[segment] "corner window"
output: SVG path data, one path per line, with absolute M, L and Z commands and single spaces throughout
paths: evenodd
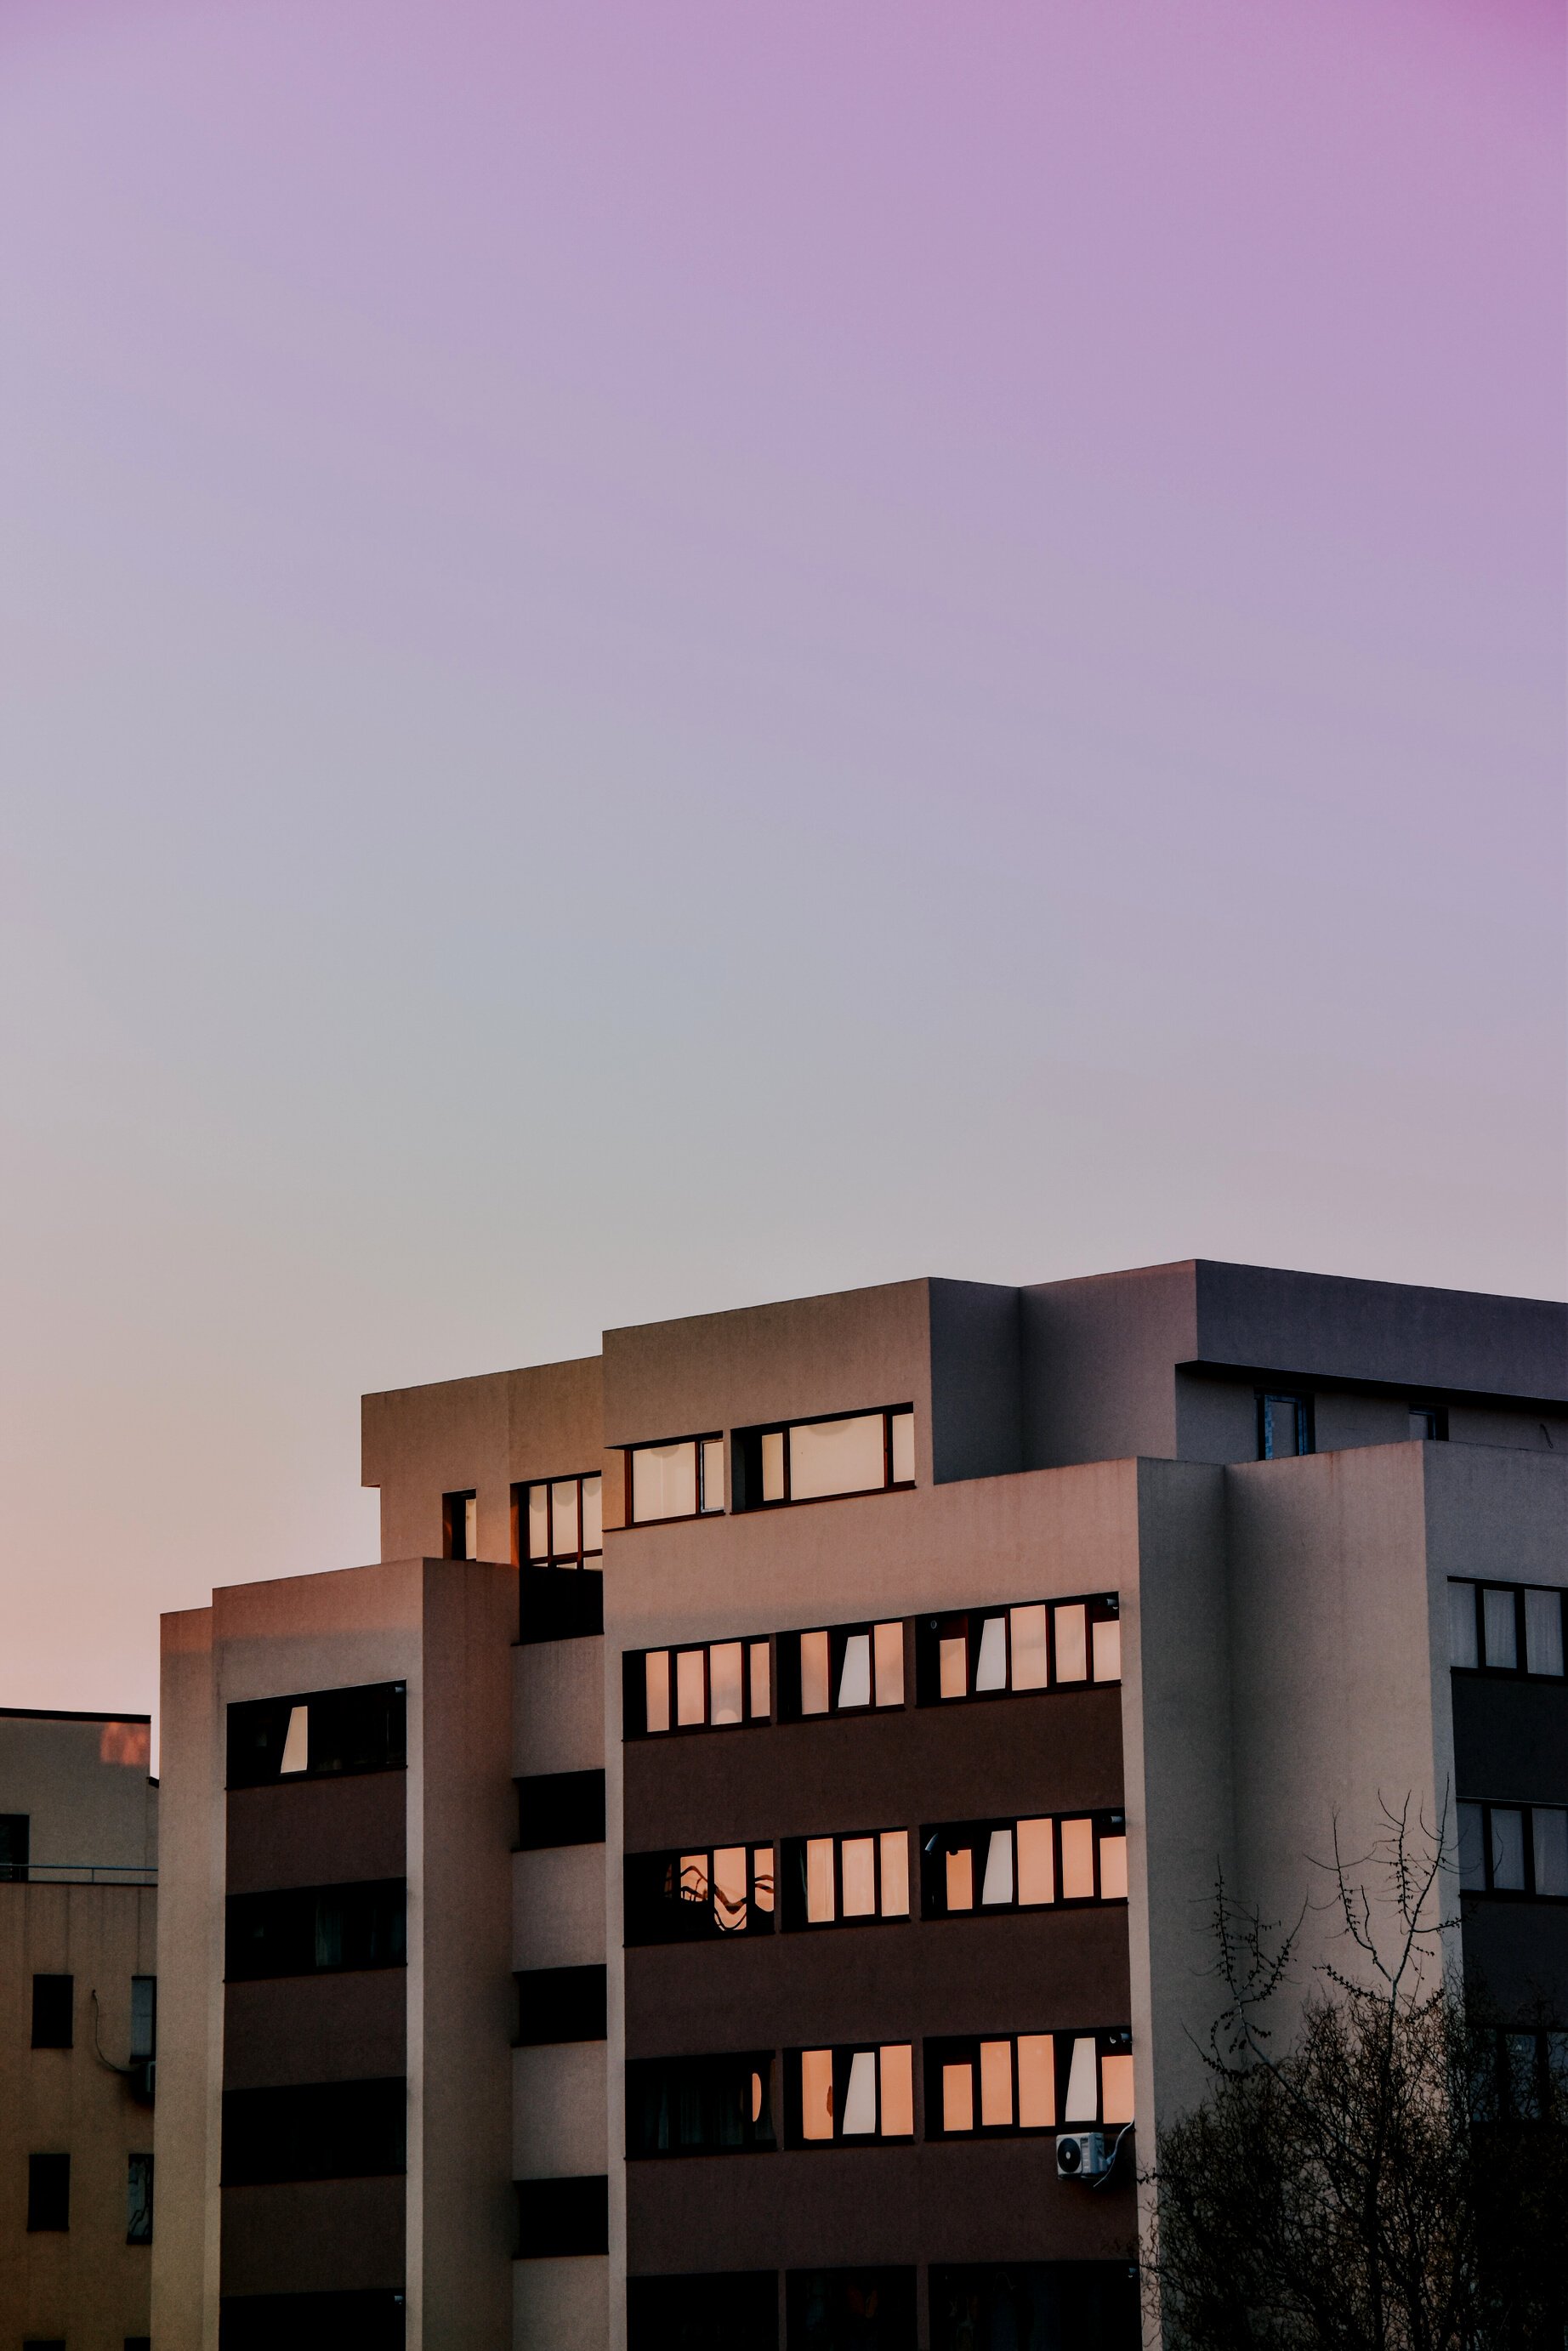
M 625 1857 L 625 1943 L 637 1946 L 772 1933 L 774 1925 L 775 1886 L 773 1847 L 768 1844 L 684 1849 Z
M 925 2044 L 926 2135 L 928 2138 L 1011 2135 L 1098 2125 L 1119 2126 L 1133 2120 L 1133 2063 L 1129 2032 L 1117 2031 L 928 2041 Z
M 818 1499 L 878 1492 L 913 1485 L 915 1479 L 914 1416 L 911 1406 L 899 1406 L 851 1416 L 802 1421 L 737 1431 L 735 1437 L 736 1509 L 748 1510 Z
M 1120 1812 L 1095 1814 L 963 1823 L 924 1829 L 921 1834 L 922 1916 L 929 1919 L 1000 1911 L 1124 1900 L 1127 1895 L 1127 1855 L 1124 1817 Z
M 917 1698 L 922 1705 L 988 1696 L 1113 1683 L 1121 1677 L 1121 1642 L 1118 1596 L 1112 1594 L 1061 1603 L 1026 1604 L 920 1619 L 916 1633 Z
M 1564 1676 L 1564 1594 L 1561 1589 L 1454 1580 L 1448 1583 L 1450 1663 L 1458 1670 L 1479 1670 L 1560 1679 Z
M 782 1635 L 779 1638 L 780 1719 L 798 1719 L 830 1714 L 863 1712 L 904 1707 L 905 1691 L 904 1625 L 899 1619 L 877 1624 L 854 1625 Z
M 149 2153 L 131 2153 L 128 2159 L 126 2243 L 133 2245 L 150 2245 L 153 2241 L 153 2155 Z
M 725 1506 L 723 1439 L 718 1435 L 627 1448 L 627 1524 L 635 1525 L 722 1513 Z
M 478 1559 L 477 1512 L 476 1492 L 469 1489 L 443 1495 L 443 1556 L 450 1560 L 470 1561 Z
M 772 2111 L 772 2051 L 630 2062 L 626 2068 L 627 2155 L 631 2158 L 651 2158 L 685 2155 L 771 2151 L 776 2144 Z
M 676 1730 L 730 1728 L 771 1719 L 770 1645 L 765 1640 L 735 1640 L 685 1648 L 627 1653 L 623 1659 L 623 1714 L 626 1737 L 655 1736 Z
M 227 1718 L 227 1785 L 231 1788 L 259 1786 L 290 1779 L 346 1775 L 405 1767 L 405 1683 L 360 1687 L 229 1705 Z
M 913 2044 L 894 2043 L 799 2050 L 786 2053 L 787 2142 L 796 2147 L 831 2145 L 863 2145 L 908 2140 L 915 2135 Z
M 1312 1398 L 1302 1394 L 1260 1392 L 1257 1398 L 1258 1458 L 1270 1460 L 1311 1454 L 1314 1450 Z
M 1568 1899 L 1568 1808 L 1462 1802 L 1458 1805 L 1458 1860 L 1461 1888 L 1469 1892 L 1521 1896 L 1537 1899 Z
M 602 1567 L 602 1474 L 593 1473 L 517 1485 L 512 1488 L 513 1563 L 567 1568 Z
M 781 1849 L 782 1924 L 787 1930 L 907 1918 L 911 1912 L 908 1830 L 895 1829 L 787 1840 Z

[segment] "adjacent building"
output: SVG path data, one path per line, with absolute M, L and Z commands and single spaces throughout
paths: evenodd
M 1500 2080 L 1525 2084 L 1568 2024 L 1568 1315 L 1551 1305 L 1197 1262 L 1022 1289 L 928 1280 L 604 1333 L 599 1356 L 365 1398 L 362 1477 L 382 1494 L 381 1563 L 226 1589 L 164 1624 L 161 2074 L 153 2329 L 160 2351 L 335 2346 L 1024 2351 L 1138 2339 L 1135 2174 L 1159 2123 L 1198 2092 L 1216 1876 L 1272 1917 L 1293 1916 L 1333 1840 L 1364 1852 L 1392 1802 L 1455 1834 L 1443 1902 L 1500 2018 Z
M 155 2083 L 157 1784 L 149 1778 L 149 1719 L 0 1709 L 0 2345 L 11 2351 L 147 2351 L 153 2222 L 153 2098 Z

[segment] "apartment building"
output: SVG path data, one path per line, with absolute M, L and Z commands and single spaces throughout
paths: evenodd
M 1195 1262 L 1025 1289 L 928 1280 L 607 1332 L 599 1356 L 365 1398 L 362 1478 L 381 1491 L 381 1563 L 214 1591 L 211 1606 L 164 1620 L 160 2204 L 152 2325 L 161 2351 L 269 2344 L 715 2351 L 1030 2351 L 1137 2341 L 1136 2172 L 1158 2124 L 1199 2093 L 1215 1875 L 1272 1917 L 1293 1916 L 1333 1840 L 1364 1852 L 1390 1800 L 1458 1828 L 1445 1909 L 1498 2008 L 1507 2096 L 1568 2027 L 1567 1313 L 1549 1304 Z
M 153 2208 L 157 1784 L 149 1778 L 149 1719 L 0 1709 L 0 2346 L 10 2351 L 147 2351 Z

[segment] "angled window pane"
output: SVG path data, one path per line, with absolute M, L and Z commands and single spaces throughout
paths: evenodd
M 1522 1891 L 1525 1886 L 1523 1815 L 1520 1809 L 1495 1806 L 1490 1809 L 1492 1886 L 1499 1890 Z
M 682 1727 L 702 1724 L 706 1719 L 705 1653 L 701 1648 L 678 1652 L 676 1658 L 676 1722 Z
M 856 2051 L 852 2058 L 840 2134 L 844 2137 L 874 2135 L 876 2128 L 876 2059 L 874 2051 Z
M 1050 1819 L 1020 1820 L 1017 1825 L 1018 1896 L 1020 1906 L 1032 1907 L 1053 1903 L 1055 1895 L 1052 1825 Z
M 668 1731 L 670 1724 L 669 1656 L 666 1651 L 647 1653 L 644 1663 L 646 1727 L 649 1732 Z
M 713 1882 L 715 1917 L 722 1930 L 732 1932 L 743 1929 L 747 1922 L 747 1851 L 745 1847 L 718 1849 L 715 1852 Z
M 1122 1678 L 1122 1635 L 1119 1617 L 1096 1621 L 1092 1627 L 1092 1644 L 1093 1679 L 1098 1683 L 1116 1682 Z
M 883 1415 L 877 1413 L 832 1421 L 794 1426 L 789 1432 L 790 1499 L 796 1500 L 883 1489 L 885 1482 L 883 1453 Z
M 1055 2122 L 1054 2043 L 1051 2035 L 1023 2035 L 1018 2040 L 1019 2123 L 1022 2128 L 1051 2128 Z
M 914 1482 L 915 1474 L 914 1421 L 913 1412 L 903 1412 L 891 1416 L 892 1482 L 898 1484 Z
M 744 1719 L 743 1692 L 743 1646 L 737 1642 L 715 1645 L 710 1651 L 710 1721 L 715 1726 L 739 1724 Z
M 946 1907 L 949 1913 L 971 1910 L 974 1906 L 972 1855 L 970 1849 L 966 1846 L 946 1852 Z
M 1094 1893 L 1092 1823 L 1086 1819 L 1062 1820 L 1061 1826 L 1061 1899 L 1066 1900 L 1091 1899 Z
M 882 1623 L 873 1627 L 875 1703 L 880 1708 L 903 1706 L 904 1692 L 904 1629 L 901 1622 Z
M 800 1708 L 803 1716 L 822 1715 L 829 1711 L 830 1670 L 829 1636 L 825 1631 L 802 1633 L 800 1637 Z
M 1076 2037 L 1072 2043 L 1068 2083 L 1063 2105 L 1063 2121 L 1070 2127 L 1076 2123 L 1093 2123 L 1098 2117 L 1098 2074 L 1096 2044 L 1092 2036 Z
M 871 1702 L 871 1639 L 868 1634 L 853 1634 L 846 1638 L 838 1697 L 840 1709 L 869 1706 Z
M 549 1556 L 549 1487 L 535 1483 L 528 1489 L 527 1505 L 528 1525 L 528 1556 L 532 1560 L 547 1560 Z
M 1476 1802 L 1462 1802 L 1458 1804 L 1458 1858 L 1461 1887 L 1466 1890 L 1483 1890 L 1485 1886 L 1485 1851 L 1482 1806 Z
M 1059 1683 L 1083 1681 L 1088 1677 L 1086 1612 L 1082 1603 L 1057 1606 L 1054 1610 L 1054 1625 L 1056 1647 L 1056 1677 Z
M 939 1646 L 939 1687 L 941 1699 L 960 1698 L 967 1695 L 967 1644 L 962 1635 L 942 1637 Z
M 1001 1828 L 990 1832 L 981 1894 L 981 1906 L 1010 1905 L 1013 1898 L 1013 1849 L 1011 1830 Z
M 1479 1664 L 1474 1583 L 1451 1581 L 1448 1585 L 1448 1600 L 1450 1665 L 1461 1668 L 1474 1668 Z
M 771 1711 L 769 1648 L 767 1640 L 749 1644 L 750 1714 L 753 1720 L 767 1720 Z
M 881 1915 L 885 1917 L 906 1917 L 909 1912 L 908 1839 L 904 1830 L 884 1832 L 880 1838 L 881 1888 Z
M 975 1688 L 977 1692 L 1005 1689 L 1007 1685 L 1006 1647 L 1006 1625 L 1004 1617 L 998 1615 L 984 1618 L 975 1676 Z
M 974 2091 L 972 2064 L 966 2063 L 944 2064 L 942 2074 L 943 2129 L 947 2132 L 968 2131 L 974 2127 Z
M 1558 1677 L 1564 1675 L 1562 1594 L 1552 1590 L 1526 1590 L 1525 1596 L 1527 1669 L 1532 1674 Z
M 586 1553 L 602 1551 L 602 1477 L 596 1475 L 583 1479 L 581 1491 L 582 1530 L 581 1533 L 582 1548 Z
M 785 1499 L 785 1439 L 782 1430 L 764 1433 L 760 1440 L 762 1493 L 764 1501 L 778 1501 Z
M 867 1917 L 875 1915 L 875 1840 L 870 1837 L 844 1838 L 841 1849 L 842 1914 L 846 1917 Z
M 883 2045 L 879 2053 L 881 2129 L 883 2137 L 910 2137 L 914 2131 L 914 2117 L 912 2046 L 908 2044 Z
M 305 1706 L 295 1706 L 290 1709 L 286 1737 L 279 1766 L 280 1776 L 307 1771 L 308 1766 L 308 1708 Z
M 831 1838 L 807 1840 L 807 1917 L 810 1923 L 831 1923 L 836 1916 L 833 1842 Z
M 831 2140 L 833 2133 L 832 2050 L 806 2050 L 801 2056 L 802 2134 L 807 2140 Z
M 1512 1591 L 1487 1588 L 1483 1593 L 1483 1609 L 1486 1665 L 1495 1668 L 1518 1668 L 1516 1614 Z
M 577 1482 L 575 1479 L 557 1481 L 550 1488 L 551 1536 L 551 1555 L 555 1557 L 575 1556 L 580 1548 Z
M 1044 1688 L 1049 1681 L 1045 1605 L 1041 1604 L 1013 1608 L 1010 1612 L 1012 1666 L 1011 1687 L 1016 1690 Z
M 1568 1896 L 1568 1810 L 1536 1807 L 1532 1813 L 1534 1885 L 1537 1896 L 1557 1897 Z
M 1104 1900 L 1125 1899 L 1128 1894 L 1127 1842 L 1124 1834 L 1102 1837 L 1099 1849 L 1100 1855 L 1101 1896 Z
M 980 2043 L 980 2076 L 981 2122 L 988 2126 L 1010 2126 L 1013 2121 L 1012 2042 L 1005 2040 Z
M 1101 2062 L 1103 2093 L 1102 2121 L 1107 2126 L 1122 2126 L 1134 2121 L 1134 2060 L 1131 2054 L 1118 2053 L 1105 2054 Z

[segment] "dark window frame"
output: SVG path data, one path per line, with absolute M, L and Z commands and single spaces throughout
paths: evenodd
M 328 1975 L 376 1972 L 406 1967 L 406 1879 L 393 1878 L 282 1889 L 227 1896 L 225 1907 L 225 1981 L 294 1980 Z M 245 1933 L 251 1928 L 253 1955 L 257 1922 L 277 1939 L 265 1956 L 275 1960 L 287 1954 L 287 1938 L 291 1930 L 302 1949 L 308 1936 L 313 1952 L 319 1952 L 334 1899 L 343 1914 L 336 1928 L 340 1939 L 353 1933 L 357 1956 L 328 1961 L 314 1956 L 308 1964 L 247 1965 Z M 359 1938 L 367 1928 L 372 1937 L 385 1939 L 382 1956 L 364 1956 Z
M 749 2157 L 774 2154 L 779 2146 L 775 2119 L 779 2103 L 778 2062 L 776 2050 L 703 2053 L 676 2057 L 628 2060 L 626 2065 L 626 2160 L 665 2162 L 715 2156 Z M 667 2103 L 673 2095 L 685 2114 L 692 2114 L 705 2098 L 714 2105 L 738 2095 L 741 2135 L 735 2140 L 697 2139 L 685 2144 L 659 2147 L 633 2143 L 648 2135 L 640 2128 L 646 2111 L 646 2093 L 658 2090 Z M 757 2077 L 761 2076 L 760 2112 L 747 2111 L 757 2105 Z
M 558 2176 L 514 2182 L 517 2209 L 517 2247 L 514 2259 L 528 2260 L 601 2255 L 609 2251 L 608 2175 Z
M 517 1840 L 513 1852 L 556 1850 L 576 1845 L 605 1843 L 605 1772 L 600 1769 L 577 1771 L 523 1775 L 515 1780 L 518 1809 Z M 530 1821 L 530 1805 L 537 1810 Z
M 894 1715 L 909 1708 L 915 1677 L 909 1619 L 882 1617 L 873 1620 L 792 1628 L 777 1635 L 777 1717 L 781 1725 L 815 1724 L 833 1719 Z M 822 1634 L 828 1640 L 828 1708 L 806 1713 L 802 1708 L 801 1641 Z M 897 1699 L 879 1700 L 876 1688 L 875 1635 L 879 1627 L 892 1624 L 900 1627 L 902 1694 Z M 864 1704 L 841 1704 L 839 1696 L 849 1640 L 862 1636 L 868 1638 L 871 1698 Z
M 28 2233 L 68 2233 L 70 2226 L 71 2158 L 68 2152 L 41 2151 L 28 2153 L 26 2230 Z
M 699 1520 L 712 1520 L 727 1514 L 726 1500 L 710 1501 L 707 1495 L 706 1447 L 716 1444 L 724 1454 L 725 1441 L 723 1430 L 709 1430 L 696 1434 L 689 1433 L 643 1440 L 617 1448 L 622 1456 L 624 1528 L 691 1524 Z M 688 1444 L 695 1448 L 695 1485 L 696 1507 L 693 1511 L 640 1520 L 634 1516 L 634 1488 L 633 1458 L 637 1453 Z
M 603 1553 L 603 1472 L 597 1470 L 515 1481 L 511 1487 L 511 1557 L 513 1565 L 540 1570 L 553 1570 L 601 1572 Z M 554 1523 L 553 1488 L 574 1483 L 577 1489 L 576 1511 L 579 1541 L 576 1551 L 556 1552 L 553 1546 Z M 552 1543 L 545 1555 L 535 1555 L 527 1547 L 528 1498 L 531 1491 L 542 1488 L 550 1498 L 547 1504 L 547 1517 Z M 601 1489 L 601 1542 L 591 1550 L 583 1545 L 583 1488 L 589 1481 L 597 1481 Z
M 699 1846 L 695 1841 L 684 1846 L 623 1855 L 623 1940 L 625 1949 L 650 1948 L 687 1943 L 752 1939 L 777 1931 L 779 1872 L 776 1844 L 756 1840 L 741 1845 Z M 713 1892 L 716 1854 L 740 1850 L 746 1854 L 745 1923 L 731 1927 L 721 1923 Z M 699 1855 L 705 1862 L 708 1891 L 705 1896 L 684 1893 L 685 1864 Z M 758 1856 L 768 1855 L 768 1903 L 760 1901 Z
M 154 2157 L 152 2151 L 140 2152 L 131 2151 L 127 2158 L 127 2220 L 125 2241 L 129 2245 L 152 2245 L 154 2232 Z
M 1481 1855 L 1485 1883 L 1481 1886 L 1465 1885 L 1461 1876 L 1461 1894 L 1464 1900 L 1482 1899 L 1508 1904 L 1543 1904 L 1552 1907 L 1568 1907 L 1568 1893 L 1556 1895 L 1536 1892 L 1534 1817 L 1537 1813 L 1568 1813 L 1568 1805 L 1502 1800 L 1462 1799 L 1462 1806 L 1475 1805 L 1481 1814 Z M 1496 1855 L 1492 1834 L 1492 1815 L 1500 1811 L 1521 1815 L 1521 1856 L 1525 1883 L 1522 1887 L 1496 1886 L 1493 1883 Z
M 608 1970 L 604 1962 L 514 1970 L 517 2007 L 517 2028 L 511 2045 L 516 2048 L 569 2045 L 580 2042 L 601 2043 L 607 2038 Z
M 1103 1893 L 1102 1848 L 1107 1839 L 1127 1841 L 1125 1812 L 1100 1809 L 1007 1816 L 992 1819 L 923 1824 L 919 1831 L 919 1915 L 922 1921 L 959 1920 L 1023 1914 L 1036 1916 L 1125 1906 L 1131 1896 Z M 1019 1900 L 1017 1830 L 1020 1821 L 1046 1820 L 1051 1823 L 1054 1897 L 1048 1903 L 1024 1903 Z M 1061 1890 L 1063 1881 L 1061 1832 L 1064 1825 L 1088 1820 L 1092 1828 L 1094 1893 L 1090 1896 L 1064 1896 Z M 1009 1902 L 981 1902 L 984 1865 L 981 1844 L 998 1830 L 1013 1833 L 1013 1894 Z M 947 1909 L 946 1855 L 967 1842 L 975 1858 L 971 1867 L 976 1898 L 968 1908 Z
M 766 1634 L 754 1634 L 706 1642 L 689 1642 L 622 1653 L 622 1740 L 660 1740 L 694 1735 L 727 1734 L 769 1726 L 776 1719 L 778 1664 L 773 1639 Z M 735 1646 L 742 1650 L 743 1715 L 736 1723 L 712 1722 L 712 1653 L 716 1648 Z M 678 1719 L 678 1658 L 700 1653 L 703 1660 L 704 1719 L 682 1724 Z M 647 1728 L 648 1661 L 658 1656 L 664 1657 L 669 1720 L 665 1729 Z M 761 1648 L 768 1652 L 768 1706 L 766 1711 L 755 1711 L 756 1677 L 753 1651 Z
M 464 1489 L 444 1493 L 442 1499 L 442 1555 L 444 1560 L 465 1562 L 477 1556 L 477 1549 L 471 1554 L 467 1547 L 467 1503 L 476 1504 L 476 1547 L 477 1543 L 477 1489 Z
M 1121 1689 L 1124 1677 L 1120 1669 L 1114 1677 L 1096 1678 L 1094 1671 L 1094 1629 L 1101 1624 L 1121 1624 L 1119 1593 L 1074 1593 L 981 1604 L 915 1618 L 915 1704 L 921 1707 L 946 1707 L 1061 1697 L 1098 1689 Z M 1047 1681 L 1023 1689 L 1013 1687 L 1013 1613 L 1032 1606 L 1045 1609 L 1047 1645 Z M 1056 1611 L 1080 1605 L 1085 1609 L 1086 1675 L 1081 1678 L 1060 1678 Z M 981 1690 L 975 1687 L 987 1621 L 1002 1622 L 1007 1678 L 1004 1687 Z M 966 1639 L 966 1691 L 943 1696 L 940 1686 L 942 1645 L 960 1637 Z
M 733 1431 L 731 1442 L 732 1509 L 738 1513 L 786 1510 L 885 1493 L 914 1490 L 915 1478 L 894 1479 L 893 1420 L 908 1416 L 913 1423 L 915 1408 L 912 1401 L 899 1404 L 774 1420 Z M 798 1498 L 791 1492 L 792 1468 L 790 1437 L 794 1430 L 859 1419 L 870 1420 L 881 1416 L 883 1475 L 879 1484 Z M 761 1449 L 765 1438 L 782 1437 L 784 1493 L 764 1499 Z
M 891 1823 L 882 1828 L 859 1828 L 784 1839 L 779 1845 L 779 1931 L 813 1934 L 845 1929 L 904 1927 L 914 1922 L 919 1915 L 916 1872 L 909 1853 L 909 1825 Z M 843 1905 L 843 1844 L 868 1841 L 873 1844 L 876 1907 L 870 1913 L 844 1914 Z M 834 1917 L 814 1920 L 808 1916 L 808 1845 L 830 1841 L 833 1847 Z M 884 1835 L 899 1835 L 905 1840 L 907 1906 L 904 1912 L 883 1913 L 882 1839 Z
M 285 1786 L 407 1769 L 406 1682 L 402 1680 L 350 1685 L 228 1704 L 225 1726 L 225 1789 Z M 343 1763 L 325 1758 L 315 1760 L 317 1708 L 331 1722 L 334 1701 L 358 1701 L 362 1711 L 372 1715 L 379 1701 L 389 1708 L 385 1760 Z M 298 1707 L 307 1708 L 307 1763 L 305 1769 L 284 1775 L 280 1770 L 291 1714 Z M 262 1740 L 245 1740 L 246 1730 L 267 1731 L 269 1717 L 277 1735 L 277 1763 L 263 1771 L 255 1762 Z M 338 1709 L 343 1715 L 352 1715 L 346 1704 Z
M 1447 1579 L 1450 1595 L 1456 1587 L 1470 1589 L 1474 1614 L 1474 1639 L 1478 1663 L 1467 1666 L 1450 1663 L 1450 1672 L 1469 1677 L 1498 1678 L 1511 1682 L 1527 1681 L 1563 1688 L 1568 1679 L 1568 1591 L 1557 1586 L 1537 1584 L 1479 1576 L 1451 1576 Z M 1526 1594 L 1532 1592 L 1545 1593 L 1557 1599 L 1559 1610 L 1559 1646 L 1564 1660 L 1564 1672 L 1537 1672 L 1529 1666 Z M 1484 1595 L 1488 1593 L 1510 1594 L 1513 1604 L 1515 1664 L 1511 1666 L 1488 1662 Z
M 1103 2061 L 1106 2055 L 1131 2055 L 1132 2037 L 1130 2028 L 1051 2025 L 1034 2032 L 1019 2027 L 1003 2032 L 927 2037 L 924 2043 L 925 2140 L 950 2144 L 1017 2137 L 1042 2139 L 1062 2135 L 1124 2126 L 1102 2122 L 1104 2100 Z M 1052 2040 L 1053 2119 L 1048 2124 L 1024 2126 L 1016 2119 L 1019 2107 L 1018 2042 L 1022 2038 L 1047 2036 Z M 980 2044 L 1010 2043 L 1012 2123 L 981 2123 Z M 1091 2038 L 1095 2043 L 1095 2119 L 1062 2119 L 1074 2043 Z M 972 2111 L 977 2118 L 970 2128 L 948 2130 L 944 2126 L 943 2068 L 968 2061 L 972 2071 Z
M 70 2051 L 74 2046 L 74 1975 L 36 1971 L 32 1977 L 31 2049 Z
M 1307 1457 L 1315 1453 L 1315 1395 L 1311 1390 L 1261 1389 L 1256 1390 L 1257 1458 L 1260 1461 Z M 1274 1451 L 1273 1410 L 1274 1406 L 1293 1406 L 1297 1442 L 1292 1453 L 1281 1454 Z
M 221 2185 L 273 2185 L 338 2179 L 406 2176 L 407 2165 L 407 2080 L 402 2076 L 224 2091 L 222 2097 Z
M 30 1815 L 26 1813 L 0 1813 L 0 1883 L 27 1883 L 29 1876 L 30 1856 Z
M 922 2074 L 919 2039 L 913 2034 L 904 2039 L 842 2043 L 818 2043 L 786 2048 L 783 2053 L 785 2128 L 783 2146 L 790 2153 L 843 2152 L 864 2148 L 912 2147 L 921 2142 L 920 2085 Z M 804 2130 L 803 2061 L 806 2056 L 831 2049 L 833 2135 L 808 2137 Z M 881 2057 L 883 2049 L 907 2048 L 910 2061 L 911 2126 L 907 2132 L 883 2131 Z M 874 2131 L 845 2134 L 841 2126 L 854 2059 L 867 2055 L 873 2056 L 878 2121 Z

